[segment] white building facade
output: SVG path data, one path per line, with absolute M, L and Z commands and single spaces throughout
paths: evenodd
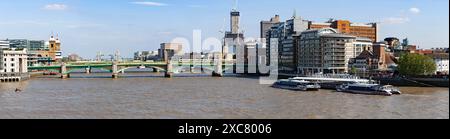
M 449 55 L 448 53 L 444 53 L 442 54 L 434 54 L 433 58 L 435 62 L 437 67 L 436 68 L 436 73 L 439 74 L 447 74 L 448 76 L 449 72 Z
M 435 60 L 437 67 L 437 72 L 444 73 L 448 74 L 449 72 L 449 59 L 437 59 Z
M 0 73 L 26 73 L 28 72 L 27 67 L 27 58 L 28 58 L 26 49 L 14 50 L 16 49 L 3 49 L 1 50 L 0 51 Z
M 9 41 L 5 40 L 0 40 L 0 49 L 5 49 L 10 47 L 10 45 Z

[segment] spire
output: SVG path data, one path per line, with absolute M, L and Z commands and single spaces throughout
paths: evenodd
M 292 19 L 293 17 L 293 19 L 297 18 L 297 12 L 295 8 L 294 10 Z
M 49 41 L 55 41 L 54 32 L 52 31 Z
M 57 33 L 56 36 L 56 43 L 61 43 L 59 39 L 59 33 Z
M 235 0 L 234 3 L 232 11 L 234 12 L 238 11 L 238 0 Z

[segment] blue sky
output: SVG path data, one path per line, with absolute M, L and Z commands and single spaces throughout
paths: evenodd
M 161 42 L 167 42 L 176 37 L 192 38 L 193 29 L 202 29 L 202 38 L 213 37 L 221 38 L 222 34 L 218 32 L 225 26 L 225 30 L 229 30 L 229 12 L 234 4 L 234 0 L 0 0 L 1 17 L 0 22 L 0 39 L 9 38 L 13 39 L 20 38 L 44 40 L 48 39 L 52 31 L 60 34 L 64 55 L 71 53 L 76 53 L 83 57 L 90 58 L 95 57 L 97 50 L 109 54 L 118 49 L 123 57 L 131 57 L 135 51 L 148 50 L 156 50 Z M 443 47 L 449 47 L 449 0 L 443 0 L 301 0 L 239 0 L 238 8 L 241 12 L 242 27 L 247 37 L 259 37 L 259 21 L 266 20 L 278 13 L 283 21 L 292 16 L 294 8 L 298 15 L 308 20 L 323 22 L 329 18 L 344 19 L 362 23 L 375 22 L 381 22 L 379 33 L 381 38 L 393 36 L 401 38 L 409 37 L 411 43 L 418 44 L 420 48 Z

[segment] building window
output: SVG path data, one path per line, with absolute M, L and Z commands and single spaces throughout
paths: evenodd
M 11 66 L 14 67 L 15 66 L 14 63 L 11 63 Z
M 11 61 L 14 61 L 14 58 L 11 58 Z
M 13 69 L 11 69 L 11 72 L 15 72 L 15 70 Z

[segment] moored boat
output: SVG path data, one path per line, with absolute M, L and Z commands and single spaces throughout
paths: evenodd
M 272 87 L 284 89 L 294 90 L 303 91 L 316 91 L 320 89 L 321 88 L 319 84 L 310 82 L 308 81 L 303 80 L 285 79 L 281 79 L 283 80 L 279 80 L 272 85 Z
M 396 94 L 401 94 L 401 91 L 394 87 L 390 85 L 384 85 L 365 83 L 352 83 L 350 84 L 345 84 L 338 86 L 336 90 L 339 92 L 343 92 L 359 94 L 376 95 L 381 95 L 390 96 Z

